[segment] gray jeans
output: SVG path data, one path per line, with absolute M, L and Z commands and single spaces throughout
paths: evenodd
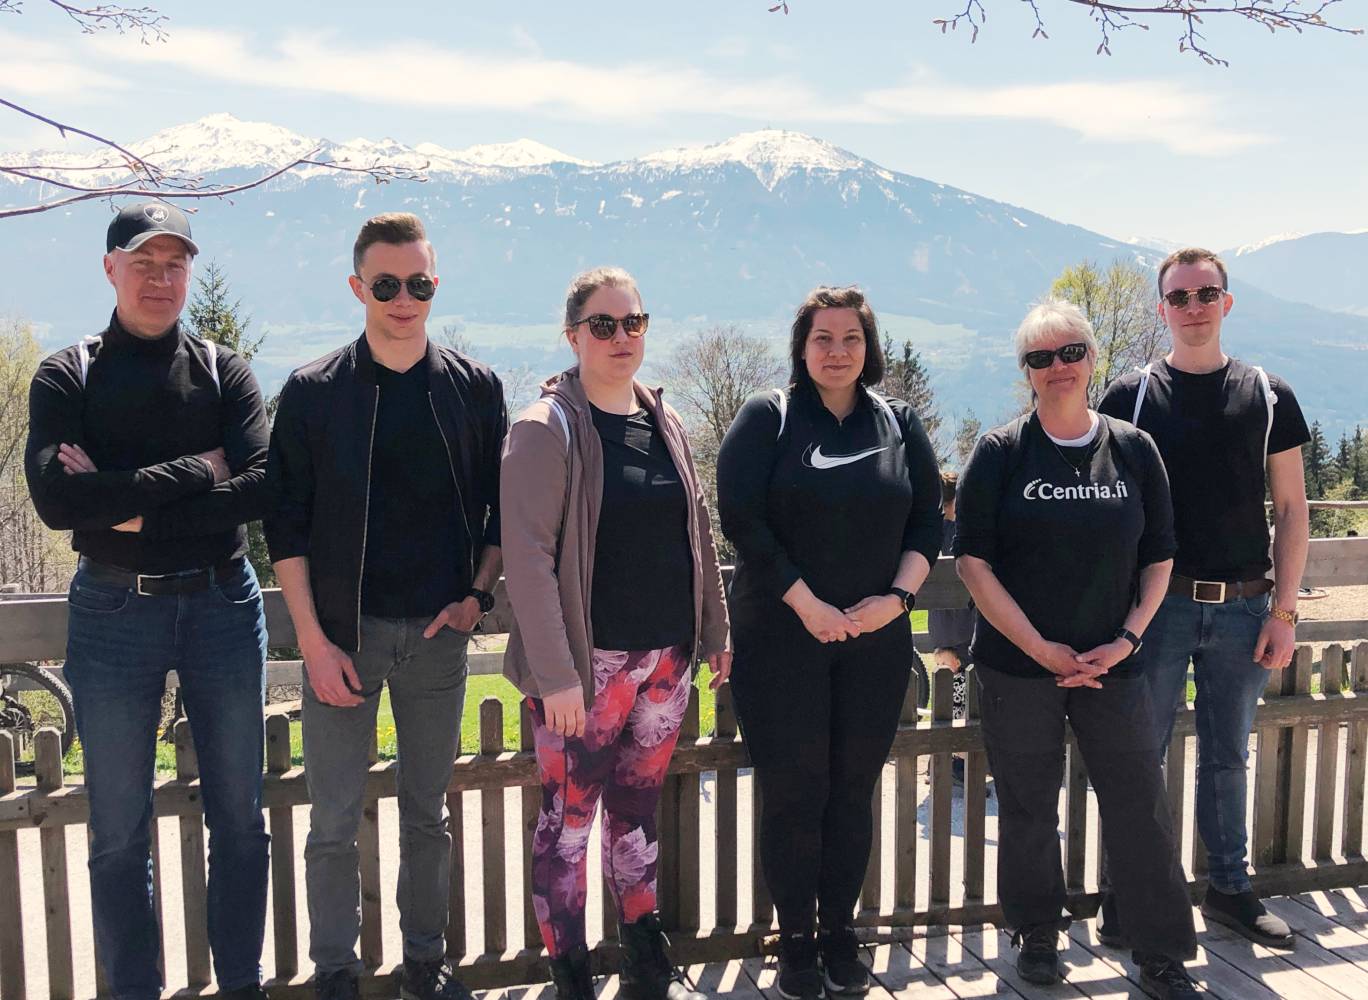
M 398 749 L 398 804 L 400 823 L 400 859 L 397 898 L 405 957 L 424 961 L 442 957 L 447 922 L 451 840 L 445 796 L 458 747 L 467 672 L 467 636 L 445 628 L 430 640 L 421 636 L 430 619 L 388 619 L 365 616 L 361 622 L 361 648 L 352 658 L 365 698 L 363 704 L 345 709 L 320 702 L 305 677 L 302 710 L 305 775 L 311 803 L 310 826 L 305 853 L 307 899 L 311 929 L 309 955 L 319 973 L 362 968 L 355 951 L 360 925 L 357 833 L 362 810 L 370 740 L 375 728 L 381 689 L 388 681 Z

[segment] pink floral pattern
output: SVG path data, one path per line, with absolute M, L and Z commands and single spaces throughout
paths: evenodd
M 534 910 L 546 948 L 554 958 L 585 942 L 584 916 L 588 841 L 598 801 L 604 799 L 603 868 L 621 919 L 628 923 L 655 909 L 658 844 L 655 815 L 663 782 L 691 691 L 689 653 L 684 646 L 632 652 L 593 650 L 594 695 L 583 739 L 563 738 L 548 731 L 540 701 L 529 698 L 542 791 L 542 804 L 533 840 L 531 883 Z

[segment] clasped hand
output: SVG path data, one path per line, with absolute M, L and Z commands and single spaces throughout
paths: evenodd
M 1130 643 L 1123 639 L 1116 639 L 1080 654 L 1067 644 L 1045 641 L 1031 656 L 1038 664 L 1056 675 L 1056 684 L 1061 687 L 1070 688 L 1079 687 L 1102 688 L 1101 678 L 1114 666 L 1127 658 L 1133 652 Z

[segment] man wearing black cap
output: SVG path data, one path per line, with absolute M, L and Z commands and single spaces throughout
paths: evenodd
M 123 207 L 108 228 L 104 271 L 115 292 L 116 307 L 105 330 L 43 360 L 32 382 L 25 470 L 36 509 L 49 528 L 71 531 L 80 560 L 70 588 L 66 677 L 73 691 L 90 807 L 90 879 L 96 946 L 112 997 L 148 999 L 160 996 L 159 937 L 152 896 L 149 846 L 155 742 L 167 672 L 176 670 L 193 735 L 210 838 L 208 930 L 221 997 L 260 998 L 260 955 L 263 941 L 269 840 L 260 809 L 266 635 L 261 595 L 246 553 L 245 523 L 264 514 L 268 421 L 259 388 L 247 364 L 233 352 L 188 334 L 179 323 L 197 250 L 186 215 L 168 204 L 142 203 Z

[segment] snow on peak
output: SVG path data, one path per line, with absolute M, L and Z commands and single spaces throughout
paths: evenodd
M 520 168 L 562 163 L 580 166 L 597 166 L 592 162 L 574 157 L 541 143 L 525 138 L 510 142 L 472 146 L 462 150 L 446 153 L 451 157 L 482 166 Z M 425 143 L 416 147 L 420 152 L 430 145 Z
M 1272 236 L 1259 241 L 1243 245 L 1234 250 L 1231 256 L 1240 256 L 1256 252 L 1274 244 L 1300 238 L 1307 234 L 1300 232 L 1289 232 Z
M 727 163 L 739 163 L 752 170 L 766 187 L 772 189 L 779 180 L 796 171 L 842 171 L 859 169 L 869 166 L 867 162 L 832 144 L 803 133 L 770 129 L 743 133 L 713 145 L 675 148 L 648 155 L 635 162 L 654 167 L 683 170 L 712 167 Z

